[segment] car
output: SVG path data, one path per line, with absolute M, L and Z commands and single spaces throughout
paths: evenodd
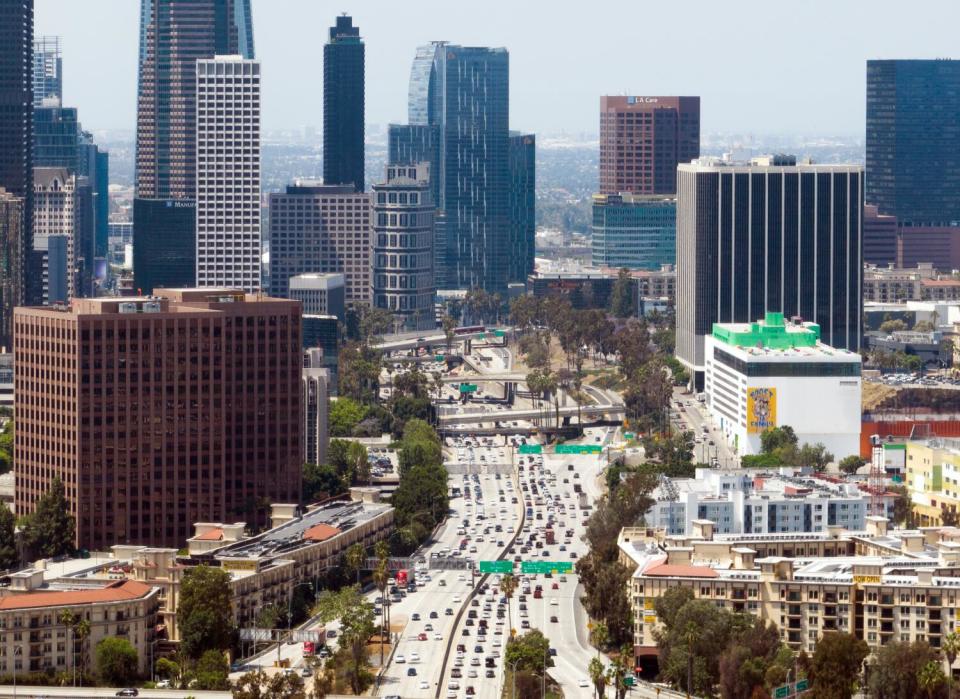
M 394 659 L 395 664 L 396 663 L 400 663 L 401 664 L 406 663 L 406 659 L 404 655 L 402 654 L 397 654 Z
M 418 688 L 421 690 L 425 690 L 429 689 L 430 686 L 428 681 L 426 680 L 421 680 L 419 683 Z
M 408 667 L 407 670 L 407 676 L 417 676 L 417 672 L 416 668 L 412 667 Z
M 467 637 L 471 636 L 468 628 L 464 628 L 462 631 L 462 636 Z
M 337 634 L 337 630 L 328 630 L 326 633 L 326 637 L 329 638 L 336 638 Z
M 428 623 L 424 625 L 424 630 L 428 632 L 433 631 L 433 627 L 432 624 Z
M 422 641 L 426 641 L 428 640 L 428 636 L 426 632 L 420 632 L 417 637 L 417 640 Z
M 125 688 L 116 692 L 114 696 L 123 697 L 135 697 L 139 696 L 139 691 L 135 688 Z
M 578 681 L 578 687 L 583 688 L 589 687 L 590 686 L 590 682 L 585 678 L 580 678 Z
M 556 598 L 551 598 L 550 603 L 551 606 L 557 606 L 558 604 L 558 602 Z
M 409 662 L 412 663 L 416 663 L 420 661 L 420 658 L 418 653 L 416 652 L 412 652 L 409 657 Z
M 529 629 L 530 627 L 530 623 L 528 619 L 523 619 L 521 622 L 521 628 L 524 629 Z
M 553 582 L 551 588 L 551 589 L 555 590 L 559 589 L 559 585 L 558 582 Z
M 475 690 L 473 686 L 467 686 L 466 690 L 465 691 L 466 695 L 471 696 L 475 695 Z
M 485 677 L 488 678 L 494 678 L 496 675 L 495 670 L 491 669 L 487 669 L 485 672 Z
M 443 637 L 441 633 L 437 632 L 438 633 L 434 633 L 433 640 L 438 641 L 442 641 Z
M 549 652 L 550 657 L 556 657 L 557 655 L 557 651 L 556 649 L 551 647 L 548 652 Z
M 305 678 L 308 678 L 313 676 L 313 672 L 309 666 L 306 666 L 302 668 L 301 672 L 301 676 Z
M 550 622 L 553 623 L 558 623 L 558 617 L 554 615 L 550 617 Z
M 432 619 L 437 619 L 438 617 L 438 613 L 435 611 L 431 611 L 429 615 L 429 618 Z
M 452 616 L 453 614 L 454 613 L 452 608 L 446 608 L 444 613 L 445 613 L 446 616 Z
M 170 680 L 165 679 L 157 682 L 156 687 L 158 689 L 168 689 L 172 688 L 172 684 Z
M 411 620 L 416 621 L 420 621 L 421 617 L 419 613 L 415 612 L 411 615 Z
M 480 663 L 480 658 L 475 656 L 471 659 L 470 665 L 471 663 L 471 666 L 478 666 L 482 663 Z
M 459 682 L 453 680 L 448 683 L 448 690 L 459 690 L 460 686 Z

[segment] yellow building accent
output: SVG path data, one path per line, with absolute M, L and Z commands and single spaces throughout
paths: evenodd
M 777 425 L 777 413 L 776 388 L 758 387 L 747 387 L 747 431 L 751 434 L 760 433 Z

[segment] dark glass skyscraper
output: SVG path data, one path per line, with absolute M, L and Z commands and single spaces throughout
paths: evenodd
M 33 72 L 34 106 L 38 107 L 42 106 L 45 99 L 54 97 L 62 100 L 62 62 L 60 42 L 60 36 L 45 36 L 36 38 L 34 43 L 33 60 Z
M 58 104 L 34 108 L 34 133 L 33 156 L 35 167 L 64 167 L 76 173 L 78 169 L 78 147 L 80 139 L 80 127 L 76 108 L 64 108 Z
M 245 58 L 253 58 L 253 42 L 249 0 L 144 0 L 141 4 L 141 36 L 138 105 L 136 170 L 137 197 L 154 199 L 191 199 L 195 198 L 196 160 L 196 61 L 218 55 L 241 55 Z
M 22 211 L 18 217 L 21 228 L 16 234 L 10 229 L 9 218 L 4 237 L 0 242 L 5 254 L 17 257 L 15 268 L 22 270 L 17 279 L 0 279 L 0 285 L 13 284 L 9 293 L 15 297 L 12 305 L 34 302 L 39 296 L 40 288 L 35 283 L 39 277 L 28 268 L 32 259 L 33 166 L 32 159 L 33 113 L 32 71 L 33 65 L 33 0 L 3 0 L 0 4 L 0 187 L 10 196 L 22 199 Z M 9 327 L 10 320 L 3 317 L 1 327 Z M 10 305 L 4 298 L 4 309 Z
M 509 54 L 502 48 L 465 47 L 438 42 L 418 48 L 411 72 L 408 109 L 410 125 L 435 125 L 438 130 L 438 165 L 430 174 L 439 178 L 439 199 L 436 206 L 445 213 L 445 243 L 444 258 L 448 285 L 457 288 L 481 287 L 490 292 L 505 292 L 510 272 L 509 174 Z
M 137 199 L 134 208 L 134 232 L 133 245 L 134 287 L 144 294 L 150 294 L 155 288 L 187 288 L 196 287 L 196 203 L 189 200 L 151 200 Z
M 879 214 L 896 216 L 899 226 L 960 226 L 960 62 L 947 60 L 872 60 L 867 62 L 866 133 L 866 202 L 877 206 Z
M 536 224 L 535 219 L 535 162 L 536 138 L 534 134 L 511 132 L 509 143 L 509 174 L 510 178 L 509 197 L 510 251 L 508 283 L 526 283 L 528 275 L 534 273 Z
M 336 23 L 329 31 L 329 40 L 323 50 L 324 98 L 323 164 L 323 178 L 325 184 L 352 184 L 358 192 L 364 189 L 364 44 L 360 37 L 359 28 L 353 25 L 351 16 L 342 15 L 336 18 Z
M 863 167 L 840 165 L 797 165 L 794 158 L 756 159 L 752 165 L 698 161 L 678 166 L 677 241 L 677 357 L 693 371 L 704 371 L 704 336 L 710 333 L 714 322 L 751 322 L 771 310 L 820 324 L 822 341 L 834 347 L 858 351 L 861 343 Z

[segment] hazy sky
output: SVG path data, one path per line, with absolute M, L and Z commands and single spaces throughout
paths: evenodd
M 263 64 L 263 122 L 266 130 L 322 124 L 322 45 L 335 15 L 351 12 L 366 43 L 366 118 L 368 123 L 405 122 L 408 72 L 417 45 L 438 39 L 466 45 L 506 46 L 511 53 L 511 128 L 544 132 L 596 132 L 600 94 L 701 95 L 703 132 L 836 134 L 863 136 L 865 59 L 870 58 L 937 58 L 956 54 L 960 7 L 958 0 L 346 0 L 253 0 L 255 49 Z M 63 36 L 66 105 L 78 107 L 86 129 L 134 129 L 139 0 L 36 0 L 35 33 Z

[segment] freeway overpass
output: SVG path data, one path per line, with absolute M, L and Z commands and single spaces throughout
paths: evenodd
M 447 342 L 446 336 L 443 332 L 429 331 L 418 334 L 414 333 L 406 333 L 398 335 L 388 335 L 379 343 L 375 344 L 374 348 L 389 352 L 424 347 L 445 347 Z M 490 339 L 489 335 L 491 331 L 457 334 L 453 339 L 453 345 L 466 339 L 475 340 L 484 337 Z
M 446 425 L 516 420 L 531 420 L 543 417 L 549 420 L 553 420 L 556 414 L 555 407 L 544 405 L 543 409 L 521 409 L 456 413 L 443 414 L 439 416 L 438 421 L 441 427 Z M 606 404 L 604 405 L 585 405 L 579 408 L 579 413 L 584 417 L 602 417 L 609 416 L 615 418 L 624 416 L 624 406 L 620 404 Z M 578 407 L 574 405 L 559 407 L 559 413 L 560 417 L 578 416 Z
M 520 372 L 489 372 L 491 373 L 477 374 L 473 373 L 442 377 L 442 381 L 449 384 L 472 383 L 497 382 L 526 382 L 527 375 Z

